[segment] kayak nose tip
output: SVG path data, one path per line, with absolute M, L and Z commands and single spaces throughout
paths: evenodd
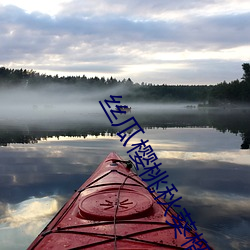
M 111 166 L 115 167 L 118 166 L 118 164 L 114 162 L 110 163 L 110 167 Z
M 117 162 L 118 163 L 122 163 L 125 164 L 125 167 L 130 170 L 133 166 L 133 163 L 129 160 L 127 161 L 114 159 L 110 159 L 109 161 L 113 161 L 108 165 L 111 166 L 118 166 Z

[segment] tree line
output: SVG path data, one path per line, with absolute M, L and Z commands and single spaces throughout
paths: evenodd
M 108 89 L 112 90 L 116 87 L 125 87 L 121 89 L 127 90 L 121 93 L 124 101 L 141 101 L 164 102 L 180 101 L 201 102 L 213 106 L 222 105 L 229 103 L 250 103 L 250 64 L 246 63 L 242 64 L 243 74 L 242 78 L 228 82 L 224 81 L 215 85 L 170 85 L 166 84 L 158 85 L 154 85 L 151 83 L 134 83 L 130 78 L 121 80 L 111 77 L 106 79 L 103 77 L 91 77 L 89 78 L 84 75 L 80 76 L 64 76 L 60 77 L 57 75 L 54 76 L 45 74 L 41 74 L 33 70 L 19 69 L 11 69 L 3 67 L 0 67 L 0 87 L 12 87 L 35 88 L 49 85 L 55 83 L 79 88 L 83 91 L 95 90 L 96 89 L 101 90 Z
M 249 63 L 245 63 L 241 65 L 244 72 L 242 77 L 241 80 L 235 80 L 228 83 L 225 81 L 221 83 L 214 86 L 211 90 L 211 92 L 209 96 L 209 103 L 214 104 L 218 104 L 222 102 L 227 103 L 225 102 L 238 103 L 250 103 L 250 65 Z

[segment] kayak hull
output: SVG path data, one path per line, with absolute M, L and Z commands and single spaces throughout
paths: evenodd
M 181 247 L 187 240 L 182 234 L 175 238 L 175 229 L 166 223 L 167 220 L 172 223 L 172 216 L 177 214 L 171 207 L 165 217 L 164 214 L 166 210 L 166 206 L 158 204 L 155 200 L 156 193 L 150 193 L 147 189 L 147 184 L 140 179 L 123 161 L 116 153 L 110 153 L 91 176 L 76 192 L 32 243 L 28 249 L 101 249 L 172 249 L 186 249 L 188 245 Z M 186 237 L 194 237 L 194 231 L 187 232 Z

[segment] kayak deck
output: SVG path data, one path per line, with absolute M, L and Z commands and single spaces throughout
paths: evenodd
M 125 163 L 116 153 L 110 153 L 93 174 L 74 194 L 72 197 L 38 236 L 28 249 L 101 249 L 154 249 L 186 249 L 193 244 L 189 243 L 181 247 L 187 240 L 184 236 L 180 234 L 175 238 L 176 229 L 166 223 L 166 219 L 170 224 L 172 221 L 172 216 L 178 214 L 171 208 L 169 209 L 166 216 L 164 216 L 166 209 L 165 205 L 158 204 L 155 200 L 158 194 L 148 192 L 146 183 L 141 180 Z M 195 233 L 194 229 L 186 233 L 186 237 L 193 237 Z M 205 248 L 206 244 L 202 244 L 204 250 L 212 248 Z M 157 200 L 165 202 L 162 198 Z

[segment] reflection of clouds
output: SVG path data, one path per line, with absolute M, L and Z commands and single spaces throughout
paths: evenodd
M 223 134 L 212 129 L 195 129 L 148 129 L 145 134 L 139 133 L 130 140 L 131 144 L 140 142 L 140 139 L 148 139 L 162 164 L 161 168 L 168 171 L 169 177 L 179 190 L 178 195 L 183 196 L 183 202 L 188 203 L 193 210 L 191 214 L 197 216 L 195 220 L 200 224 L 217 232 L 224 232 L 232 238 L 232 230 L 239 231 L 238 235 L 244 235 L 243 231 L 235 221 L 240 221 L 243 215 L 249 216 L 250 204 L 248 197 L 249 193 L 249 185 L 247 176 L 249 172 L 247 166 L 250 161 L 249 151 L 231 150 L 236 145 L 231 141 L 240 141 L 240 138 L 228 133 Z M 127 151 L 132 147 L 123 147 L 119 137 L 106 135 L 107 136 L 93 136 L 84 138 L 72 137 L 49 138 L 34 145 L 11 144 L 8 148 L 3 148 L 0 154 L 2 168 L 0 186 L 2 190 L 0 196 L 4 200 L 10 203 L 16 203 L 32 195 L 47 195 L 59 193 L 64 195 L 79 187 L 107 155 L 111 151 L 116 150 L 124 159 L 128 159 Z M 0 242 L 6 241 L 8 247 L 14 234 L 19 242 L 29 239 L 28 245 L 49 221 L 53 212 L 57 211 L 58 206 L 54 197 L 45 197 L 41 199 L 31 199 L 15 205 L 0 204 L 0 213 L 5 215 L 0 220 L 1 225 Z M 215 232 L 209 242 L 213 242 L 217 236 Z M 233 249 L 227 246 L 214 249 Z M 23 246 L 9 249 L 23 249 Z M 233 244 L 238 245 L 239 241 L 235 240 Z M 22 192 L 14 192 L 19 188 Z M 220 239 L 219 245 L 225 241 Z M 242 244 L 237 248 L 242 250 Z
M 82 165 L 82 171 L 86 173 L 84 166 L 93 165 L 93 159 L 100 159 L 94 167 L 97 167 L 102 160 L 109 154 L 111 150 L 115 148 L 117 149 L 117 145 L 119 145 L 119 141 L 117 136 L 111 136 L 107 134 L 104 136 L 98 136 L 76 137 L 60 136 L 58 141 L 57 137 L 49 138 L 44 142 L 39 142 L 37 147 L 37 151 L 43 152 L 44 156 L 49 159 L 57 158 L 57 162 L 59 158 L 64 159 L 68 159 L 65 161 L 70 161 L 69 164 Z M 60 165 L 61 172 L 63 168 Z M 99 157 L 102 153 L 103 157 Z M 98 158 L 94 157 L 98 155 Z M 106 146 L 109 145 L 109 147 Z
M 63 149 L 55 149 L 53 148 L 52 150 L 48 150 L 47 155 L 47 157 L 52 158 L 50 157 L 56 158 L 60 158 L 64 156 L 64 153 Z
M 0 202 L 0 221 L 1 219 L 5 213 L 6 207 L 7 206 L 6 203 Z
M 106 139 L 113 140 L 117 140 L 118 138 L 118 136 L 114 135 L 112 137 L 110 133 L 104 133 L 102 136 L 102 134 L 95 136 L 97 135 L 87 135 L 86 137 L 82 136 L 77 137 L 63 136 L 56 137 L 56 136 L 51 137 L 47 138 L 45 139 L 47 140 L 43 140 L 40 142 L 44 142 L 60 141 L 75 141 L 92 140 L 96 140 L 94 141 L 103 140 L 108 140 Z
M 47 174 L 75 174 L 86 173 L 91 174 L 90 169 L 95 169 L 108 154 L 112 149 L 116 149 L 120 154 L 118 146 L 120 141 L 118 139 L 108 135 L 103 138 L 99 137 L 94 139 L 93 137 L 85 138 L 73 138 L 75 137 L 68 138 L 66 137 L 61 140 L 53 139 L 40 142 L 34 145 L 27 145 L 13 144 L 8 148 L 9 152 L 5 156 L 5 162 L 1 161 L 3 165 L 12 165 L 12 168 L 5 169 L 7 175 L 17 175 L 16 178 L 12 178 L 11 182 L 13 185 L 19 181 L 23 181 L 18 178 L 17 168 L 21 165 L 25 166 L 24 170 L 28 169 L 27 174 L 29 176 L 36 174 L 40 175 Z M 22 176 L 23 180 L 28 178 L 24 176 Z M 122 145 L 120 145 L 120 150 L 123 150 Z M 33 176 L 30 181 L 34 180 Z M 10 183 L 9 179 L 7 183 Z
M 117 138 L 110 137 L 103 139 L 95 139 L 91 138 L 78 140 L 73 136 L 70 140 L 40 142 L 36 144 L 28 144 L 24 146 L 19 144 L 14 144 L 0 152 L 0 159 L 1 177 L 0 186 L 1 190 L 0 195 L 0 200 L 4 200 L 10 203 L 16 203 L 27 199 L 27 197 L 34 196 L 70 193 L 84 182 L 111 151 L 114 150 L 122 156 L 128 158 L 124 149 Z M 21 190 L 21 192 L 17 194 L 16 189 Z M 9 194 L 10 192 L 14 194 L 11 197 Z
M 192 219 L 195 221 L 199 231 L 203 233 L 208 242 L 216 249 L 250 249 L 250 239 L 249 235 L 250 229 L 250 197 L 246 197 L 239 195 L 216 192 L 203 191 L 198 189 L 194 190 L 188 186 L 179 188 L 180 194 L 183 198 L 182 208 L 184 206 L 191 214 Z
M 159 142 L 159 141 L 150 140 L 150 143 L 152 147 L 153 147 L 156 152 L 159 150 L 164 150 L 164 149 L 169 151 L 182 150 L 187 150 L 187 145 L 183 144 L 183 143 L 181 144 L 177 142 L 160 143 Z
M 217 152 L 223 150 L 231 150 L 235 148 L 235 145 L 241 145 L 242 139 L 239 135 L 237 136 L 228 132 L 222 133 L 212 128 L 190 128 L 187 127 L 183 128 L 170 128 L 162 129 L 164 128 L 152 129 L 147 129 L 143 135 L 143 138 L 149 139 L 149 144 L 156 150 L 172 150 L 179 147 L 179 150 L 196 152 L 197 150 L 201 152 Z M 140 134 L 136 135 L 134 141 L 138 142 L 138 138 L 142 137 Z
M 24 201 L 15 205 L 11 204 L 5 204 L 5 214 L 0 219 L 0 235 L 1 249 L 24 249 L 28 247 L 28 246 L 41 231 L 45 226 L 52 218 L 53 215 L 58 211 L 61 204 L 61 198 L 57 196 L 53 196 L 49 197 L 37 198 L 32 198 Z
M 230 151 L 210 152 L 192 152 L 172 151 L 161 151 L 157 152 L 157 154 L 158 158 L 167 159 L 175 159 L 192 160 L 207 161 L 211 161 L 215 160 L 216 161 L 220 161 L 237 164 L 245 165 L 249 166 L 250 158 L 249 152 L 247 151 L 237 150 L 235 151 Z
M 227 194 L 223 193 L 198 190 L 195 193 L 190 187 L 186 187 L 182 186 L 179 190 L 179 195 L 184 197 L 182 198 L 185 199 L 185 202 L 198 204 L 199 206 L 218 207 L 219 207 L 218 212 L 217 210 L 216 216 L 218 215 L 231 213 L 238 214 L 245 214 L 250 217 L 249 210 L 250 212 L 250 197 L 247 197 L 234 194 Z M 190 194 L 193 193 L 193 195 Z
M 49 217 L 57 212 L 59 208 L 58 207 L 58 202 L 55 197 L 44 197 L 42 198 L 32 198 L 28 200 L 22 202 L 18 204 L 12 205 L 13 204 L 8 204 L 5 211 L 5 215 L 4 217 L 0 219 L 0 223 L 3 224 L 7 225 L 12 228 L 19 227 L 25 224 L 27 225 L 26 232 L 26 233 L 30 233 L 33 234 L 33 230 L 30 230 L 35 224 L 43 218 Z

